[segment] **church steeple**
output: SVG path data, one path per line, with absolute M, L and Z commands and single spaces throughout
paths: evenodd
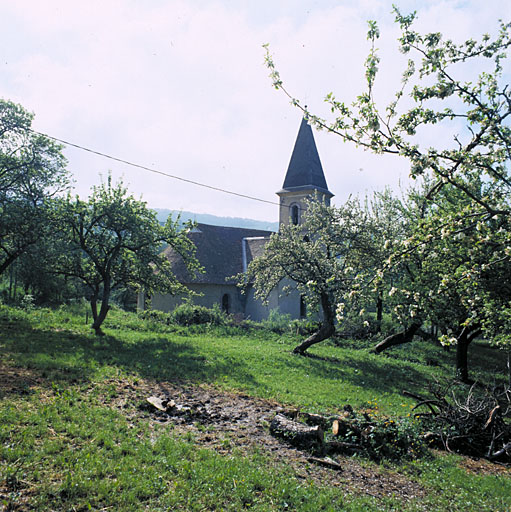
M 305 205 L 304 199 L 308 198 L 317 197 L 329 204 L 333 195 L 328 188 L 311 127 L 304 116 L 302 120 L 285 178 L 282 190 L 276 193 L 280 198 L 280 225 L 289 224 L 300 224 Z

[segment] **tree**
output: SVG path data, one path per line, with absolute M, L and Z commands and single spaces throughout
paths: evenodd
M 7 268 L 31 247 L 40 240 L 48 220 L 48 200 L 56 194 L 66 189 L 69 183 L 65 157 L 62 154 L 62 147 L 44 136 L 31 131 L 32 115 L 26 112 L 21 106 L 5 100 L 0 100 L 0 275 L 4 272 Z
M 399 272 L 387 272 L 383 275 L 377 271 L 383 268 L 397 246 L 408 237 L 413 213 L 402 200 L 394 196 L 390 189 L 386 188 L 383 192 L 375 192 L 371 199 L 366 198 L 365 207 L 369 220 L 366 224 L 366 229 L 371 229 L 370 239 L 372 243 L 371 250 L 364 255 L 367 276 L 359 275 L 359 281 L 374 285 L 371 290 L 368 286 L 361 287 L 361 293 L 365 293 L 368 304 L 375 303 L 376 317 L 376 333 L 381 332 L 383 312 L 387 301 L 386 295 L 400 277 Z
M 337 100 L 332 92 L 326 98 L 334 118 L 330 121 L 314 116 L 293 99 L 293 103 L 305 111 L 312 123 L 376 153 L 401 155 L 410 161 L 411 177 L 431 177 L 430 186 L 424 196 L 431 203 L 437 196 L 442 204 L 443 215 L 434 214 L 438 205 L 432 204 L 430 214 L 420 222 L 412 237 L 406 239 L 396 248 L 390 264 L 385 267 L 386 272 L 407 264 L 415 258 L 418 282 L 410 289 L 402 287 L 431 318 L 434 311 L 442 311 L 441 305 L 456 305 L 458 332 L 442 338 L 466 347 L 472 335 L 479 329 L 494 342 L 508 345 L 511 340 L 511 306 L 508 300 L 511 233 L 508 225 L 511 217 L 511 91 L 503 79 L 505 58 L 511 43 L 511 24 L 501 23 L 499 33 L 494 37 L 485 34 L 480 41 L 470 39 L 459 44 L 445 38 L 439 33 L 420 34 L 412 29 L 416 14 L 403 15 L 395 8 L 396 21 L 400 27 L 399 50 L 409 58 L 400 85 L 391 104 L 381 107 L 374 101 L 380 60 L 375 46 L 379 35 L 377 23 L 369 22 L 368 38 L 371 46 L 365 65 L 367 89 L 351 106 Z M 275 87 L 286 91 L 267 48 L 266 59 Z M 439 127 L 452 136 L 437 139 L 434 147 L 423 143 L 428 132 L 432 141 Z M 409 313 L 409 300 L 400 305 Z M 449 209 L 448 201 L 454 201 Z
M 157 291 L 168 293 L 187 292 L 186 288 L 176 280 L 168 260 L 161 254 L 162 244 L 169 244 L 181 254 L 188 268 L 192 273 L 199 270 L 199 265 L 194 255 L 195 248 L 187 235 L 191 225 L 180 228 L 178 222 L 169 218 L 164 226 L 156 220 L 156 214 L 147 208 L 146 204 L 129 195 L 121 183 L 113 186 L 110 177 L 106 183 L 94 188 L 88 201 L 69 197 L 61 201 L 55 212 L 55 221 L 59 225 L 62 238 L 62 249 L 55 265 L 55 273 L 80 279 L 88 288 L 93 320 L 92 327 L 98 336 L 102 334 L 101 327 L 107 315 L 112 292 L 121 287 L 143 288 L 150 293 Z
M 370 244 L 367 227 L 367 218 L 359 204 L 353 200 L 340 208 L 329 207 L 319 200 L 309 200 L 302 224 L 283 226 L 278 234 L 273 234 L 262 255 L 249 263 L 246 273 L 238 275 L 239 282 L 245 290 L 251 286 L 255 287 L 257 298 L 267 301 L 273 290 L 277 289 L 281 282 L 286 283 L 288 289 L 295 287 L 304 298 L 308 306 L 321 312 L 322 320 L 319 330 L 313 334 L 294 349 L 294 353 L 303 355 L 309 347 L 331 337 L 335 332 L 336 310 L 344 308 L 338 305 L 348 301 L 347 293 L 354 288 L 357 269 L 352 265 L 359 265 Z

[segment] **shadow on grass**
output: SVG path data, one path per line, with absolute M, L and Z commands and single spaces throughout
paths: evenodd
M 434 343 L 417 341 L 411 344 L 394 347 L 379 355 L 374 354 L 365 347 L 357 348 L 336 346 L 339 356 L 326 356 L 307 352 L 304 357 L 298 356 L 290 365 L 294 365 L 296 360 L 301 361 L 295 364 L 306 368 L 320 378 L 347 381 L 355 385 L 380 392 L 389 392 L 400 393 L 404 390 L 422 394 L 429 380 L 455 378 L 455 364 L 456 350 L 454 346 L 449 352 Z M 469 349 L 469 371 L 483 384 L 493 385 L 495 381 L 506 377 L 506 359 L 503 355 L 502 351 L 483 342 L 472 343 Z M 426 377 L 431 372 L 431 378 Z M 355 352 L 354 357 L 349 354 Z M 430 370 L 425 369 L 429 366 Z
M 424 372 L 418 370 L 406 362 L 395 361 L 387 359 L 373 357 L 368 354 L 358 358 L 349 356 L 345 354 L 341 357 L 328 357 L 309 354 L 307 357 L 294 357 L 289 360 L 289 365 L 297 364 L 307 369 L 308 373 L 321 378 L 342 381 L 347 381 L 356 386 L 362 387 L 368 390 L 372 389 L 377 393 L 385 392 L 392 393 L 401 393 L 404 388 L 410 391 L 418 391 L 424 387 Z
M 143 336 L 135 342 L 126 342 L 113 336 L 96 337 L 92 334 L 76 334 L 69 331 L 48 330 L 33 328 L 28 322 L 21 320 L 0 332 L 0 357 L 9 362 L 9 367 L 18 366 L 31 372 L 31 378 L 27 377 L 25 386 L 18 385 L 13 392 L 19 393 L 21 387 L 26 389 L 28 384 L 39 379 L 48 383 L 56 382 L 81 383 L 89 381 L 95 377 L 103 366 L 111 366 L 142 377 L 164 381 L 212 382 L 223 375 L 234 375 L 252 385 L 258 384 L 243 362 L 229 358 L 218 357 L 208 358 L 197 352 L 191 344 L 187 344 L 186 339 L 171 335 Z M 0 322 L 0 328 L 5 327 L 5 322 Z M 4 395 L 9 386 L 3 386 Z

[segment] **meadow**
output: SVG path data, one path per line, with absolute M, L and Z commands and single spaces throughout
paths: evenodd
M 291 408 L 312 413 L 337 414 L 346 405 L 389 420 L 412 418 L 415 401 L 403 395 L 403 390 L 422 395 L 431 381 L 453 379 L 454 355 L 433 343 L 415 342 L 376 356 L 370 349 L 375 342 L 348 340 L 324 343 L 312 348 L 310 358 L 290 354 L 300 337 L 295 333 L 227 326 L 182 326 L 166 324 L 113 308 L 104 326 L 106 337 L 95 337 L 86 323 L 85 309 L 81 306 L 53 309 L 0 307 L 0 502 L 6 510 L 184 510 L 337 511 L 396 510 L 503 511 L 511 509 L 511 472 L 508 467 L 431 449 L 421 457 L 375 461 L 361 455 L 338 459 L 345 471 L 318 469 L 304 457 L 287 464 L 284 458 L 258 442 L 238 447 L 235 435 L 226 435 L 217 446 L 201 441 L 216 434 L 198 421 L 188 430 L 157 418 L 143 405 L 149 392 L 165 382 L 174 389 L 197 390 L 247 401 L 257 400 L 267 408 Z M 472 377 L 489 384 L 506 378 L 506 354 L 477 341 L 469 351 Z M 408 495 L 360 484 L 355 479 L 398 483 L 409 490 Z

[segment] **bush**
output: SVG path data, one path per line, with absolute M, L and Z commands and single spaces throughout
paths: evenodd
M 197 305 L 187 302 L 176 307 L 170 315 L 171 321 L 176 324 L 183 326 L 187 326 L 200 324 L 219 325 L 225 325 L 227 322 L 227 317 L 216 304 L 212 309 Z
M 271 309 L 267 318 L 267 319 L 261 321 L 260 324 L 263 328 L 281 334 L 290 329 L 291 317 L 289 314 L 283 314 L 277 309 Z
M 163 312 L 163 311 L 147 309 L 138 313 L 139 317 L 145 320 L 150 320 L 154 321 L 168 325 L 172 324 L 172 319 L 171 314 Z
M 289 329 L 292 334 L 296 334 L 302 336 L 308 336 L 316 332 L 319 328 L 319 321 L 313 321 L 309 319 L 295 319 L 290 322 Z
M 336 440 L 342 442 L 339 448 L 334 444 L 333 449 L 347 450 L 354 449 L 356 453 L 363 454 L 376 461 L 389 460 L 414 459 L 424 456 L 428 453 L 426 444 L 421 434 L 421 423 L 413 417 L 394 418 L 380 418 L 366 413 L 356 413 L 350 409 L 351 414 L 343 419 L 339 419 L 339 429 Z
M 34 296 L 30 294 L 25 294 L 21 300 L 20 305 L 21 308 L 27 311 L 31 311 L 34 309 L 35 305 L 35 301 Z

